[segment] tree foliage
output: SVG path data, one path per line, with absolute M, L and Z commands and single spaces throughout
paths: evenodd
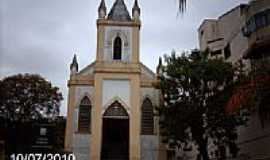
M 235 88 L 234 91 L 233 95 L 230 100 L 228 104 L 227 109 L 229 112 L 233 112 L 240 106 L 248 109 L 252 112 L 253 112 L 257 113 L 259 117 L 261 122 L 261 126 L 264 127 L 265 121 L 269 121 L 270 119 L 270 85 L 270 71 L 269 62 L 267 62 L 267 60 L 262 59 L 260 60 L 255 60 L 258 61 L 254 64 L 253 64 L 246 80 Z
M 61 93 L 59 92 L 59 88 L 51 86 L 53 85 L 39 75 L 25 74 L 12 75 L 14 76 L 7 77 L 0 81 L 0 114 L 4 115 L 7 118 L 11 121 L 18 121 L 22 122 L 27 121 L 44 118 L 51 118 L 57 116 L 59 113 L 60 103 L 63 98 Z
M 244 76 L 241 68 L 234 68 L 232 64 L 226 62 L 222 59 L 207 59 L 207 53 L 197 53 L 189 54 L 183 53 L 180 57 L 173 53 L 169 56 L 165 56 L 165 60 L 166 64 L 163 67 L 163 74 L 160 78 L 161 82 L 160 86 L 162 91 L 164 104 L 158 108 L 160 119 L 160 123 L 161 133 L 164 138 L 164 142 L 173 145 L 178 141 L 185 142 L 188 138 L 187 130 L 189 127 L 193 138 L 199 146 L 199 150 L 204 160 L 208 159 L 207 143 L 209 138 L 216 139 L 216 143 L 223 144 L 227 144 L 231 147 L 233 151 L 237 152 L 235 141 L 237 139 L 236 128 L 237 126 L 245 124 L 246 120 L 246 115 L 241 111 L 230 113 L 226 112 L 226 107 L 233 93 L 235 87 Z

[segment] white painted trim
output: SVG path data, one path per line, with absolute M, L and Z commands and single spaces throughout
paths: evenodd
M 153 107 L 154 105 L 153 101 L 154 102 L 153 98 L 154 99 L 153 97 L 148 94 L 147 94 L 143 96 L 142 95 L 141 103 L 141 107 L 139 108 L 142 108 L 142 103 L 143 105 L 144 100 L 148 98 L 151 102 Z
M 83 95 L 78 98 L 78 100 L 75 105 L 75 108 L 79 108 L 80 104 L 82 100 L 86 95 L 87 99 L 88 97 L 91 103 L 90 104 L 93 109 L 93 99 L 91 95 L 87 92 L 86 91 Z
M 105 104 L 102 108 L 102 116 L 103 116 L 105 112 L 111 104 L 112 104 L 116 101 L 118 101 L 124 108 L 127 112 L 130 117 L 130 109 L 126 103 L 122 100 L 121 99 L 120 97 L 116 96 L 114 97 L 108 101 L 109 102 Z

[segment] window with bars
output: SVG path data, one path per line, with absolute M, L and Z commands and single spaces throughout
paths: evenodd
M 267 27 L 270 25 L 270 9 L 267 9 L 267 10 L 260 12 L 251 17 L 246 23 L 246 24 L 242 29 L 243 35 L 247 37 L 249 37 L 252 33 L 257 31 L 258 30 L 262 28 Z
M 91 102 L 88 97 L 85 96 L 81 101 L 79 108 L 79 115 L 78 128 L 78 132 L 83 133 L 90 133 L 91 131 L 91 126 L 90 128 L 91 122 Z
M 154 133 L 154 119 L 153 106 L 151 101 L 149 100 L 151 99 L 146 98 L 143 102 L 142 106 L 141 123 L 141 134 L 144 135 L 153 135 Z

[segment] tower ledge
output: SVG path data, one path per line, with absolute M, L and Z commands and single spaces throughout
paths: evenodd
M 141 26 L 141 22 L 139 21 L 114 21 L 106 19 L 97 19 L 97 25 L 103 25 L 118 26 L 135 26 L 139 27 Z

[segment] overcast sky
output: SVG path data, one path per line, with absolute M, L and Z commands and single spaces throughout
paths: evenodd
M 67 81 L 69 77 L 69 67 L 74 53 L 78 54 L 79 70 L 95 60 L 96 46 L 96 26 L 97 10 L 100 0 L 0 0 L 0 78 L 17 73 L 37 73 L 49 80 L 56 86 L 59 86 L 64 96 L 64 100 L 62 103 L 61 112 L 62 116 L 66 114 L 67 94 Z M 171 52 L 172 48 L 180 52 L 180 51 L 198 48 L 198 40 L 197 29 L 204 18 L 216 18 L 237 5 L 241 3 L 245 3 L 249 0 L 188 0 L 187 12 L 182 16 L 177 16 L 177 0 L 139 0 L 142 18 L 140 60 L 154 71 L 158 61 L 158 57 Z M 126 4 L 130 12 L 134 0 L 125 0 Z M 114 0 L 105 0 L 108 12 L 111 7 Z

